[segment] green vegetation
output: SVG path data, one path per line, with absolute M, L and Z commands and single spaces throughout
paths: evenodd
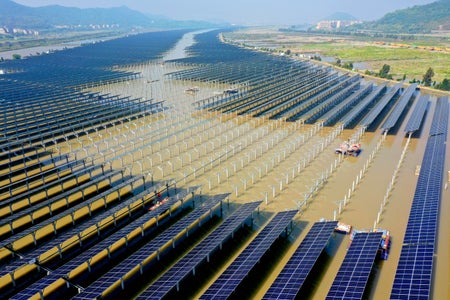
M 434 72 L 432 68 L 430 66 L 426 72 L 423 77 L 422 83 L 426 86 L 428 86 L 428 87 L 432 85 L 432 79 L 434 75 Z
M 377 21 L 356 25 L 352 28 L 354 29 L 375 30 L 385 32 L 398 32 L 411 33 L 430 32 L 433 30 L 450 29 L 450 0 L 441 0 L 430 4 L 417 6 L 389 13 Z
M 400 35 L 396 35 L 397 39 L 367 39 L 367 37 L 353 37 L 331 34 L 313 34 L 309 32 L 282 32 L 264 28 L 259 30 L 252 29 L 225 34 L 226 38 L 241 44 L 245 44 L 253 48 L 255 44 L 259 50 L 268 49 L 276 54 L 288 45 L 292 56 L 304 55 L 311 58 L 317 56 L 322 57 L 322 60 L 330 61 L 340 67 L 354 70 L 368 75 L 400 81 L 422 82 L 424 75 L 430 67 L 434 73 L 433 79 L 430 83 L 431 87 L 444 90 L 448 90 L 450 75 L 450 38 L 445 35 L 438 36 L 408 35 L 406 41 L 402 40 Z

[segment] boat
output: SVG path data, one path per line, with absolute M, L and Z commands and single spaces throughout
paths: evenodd
M 390 246 L 390 234 L 389 230 L 381 229 L 374 229 L 374 232 L 382 232 L 382 239 L 380 243 L 380 248 L 387 250 Z
M 222 92 L 225 94 L 234 94 L 238 93 L 238 89 L 234 88 L 230 88 L 225 90 Z
M 198 92 L 200 89 L 198 87 L 194 86 L 195 87 L 191 87 L 185 90 L 184 92 L 187 93 L 192 93 L 190 94 Z
M 335 153 L 338 154 L 347 155 L 358 156 L 361 151 L 361 144 L 359 143 L 352 143 L 345 141 L 347 142 L 344 142 L 335 149 Z
M 336 232 L 347 234 L 349 234 L 351 232 L 352 228 L 352 226 L 350 225 L 339 221 L 336 226 L 334 230 Z
M 381 259 L 386 260 L 387 260 L 389 255 L 390 241 L 390 234 L 389 230 L 381 229 L 374 229 L 374 232 L 382 232 L 382 236 L 379 247 L 379 254 Z

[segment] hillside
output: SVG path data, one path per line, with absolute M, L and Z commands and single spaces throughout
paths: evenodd
M 347 13 L 343 12 L 337 12 L 323 19 L 324 20 L 333 20 L 350 21 L 356 21 L 357 19 L 357 18 Z
M 441 0 L 425 5 L 419 5 L 409 8 L 392 12 L 387 14 L 379 20 L 373 22 L 369 22 L 355 26 L 356 28 L 370 30 L 374 30 L 388 32 L 417 33 L 423 33 L 430 32 L 434 30 L 450 30 L 450 0 Z
M 18 4 L 10 0 L 0 0 L 0 27 L 11 28 L 19 28 L 31 30 L 36 30 L 73 29 L 93 27 L 96 29 L 103 28 L 131 28 L 135 27 L 150 28 L 159 28 L 194 27 L 204 27 L 208 25 L 206 22 L 185 21 L 181 22 L 162 17 L 155 17 L 146 15 L 136 11 L 132 10 L 125 6 L 109 8 L 94 8 L 84 9 L 54 5 L 39 7 L 29 7 Z

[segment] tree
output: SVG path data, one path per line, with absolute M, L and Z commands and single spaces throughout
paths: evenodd
M 14 59 L 21 59 L 21 55 L 19 54 L 13 54 L 12 57 Z
M 424 86 L 431 86 L 432 80 L 433 75 L 434 77 L 434 72 L 432 68 L 430 67 L 424 75 L 423 78 L 423 82 Z
M 351 70 L 353 69 L 353 62 L 345 62 L 342 66 L 343 68 Z
M 378 77 L 385 78 L 389 78 L 388 74 L 390 70 L 390 66 L 386 64 L 384 64 L 380 70 L 378 75 L 380 76 Z
M 439 89 L 447 91 L 450 91 L 450 80 L 446 78 L 444 79 L 443 79 L 442 83 L 441 83 L 436 87 Z

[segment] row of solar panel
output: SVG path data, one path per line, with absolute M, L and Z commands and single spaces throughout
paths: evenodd
M 434 253 L 439 216 L 439 210 L 441 199 L 447 135 L 447 130 L 449 118 L 449 105 L 447 97 L 438 99 L 426 148 L 415 192 L 402 249 L 391 293 L 391 299 L 429 299 L 431 290 Z

